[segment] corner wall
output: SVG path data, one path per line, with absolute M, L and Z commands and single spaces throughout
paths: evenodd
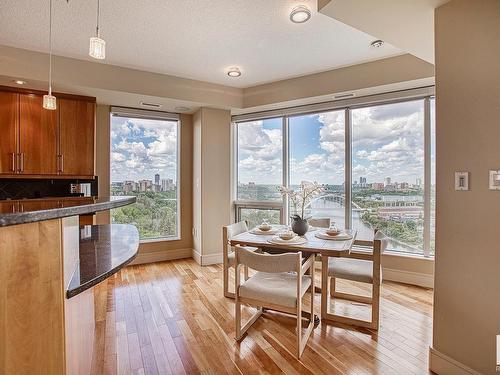
M 194 136 L 193 177 L 194 225 L 194 243 L 193 258 L 202 265 L 222 263 L 222 226 L 229 224 L 231 219 L 230 181 L 231 169 L 230 163 L 231 149 L 230 134 L 231 120 L 230 111 L 208 108 L 201 108 L 194 116 Z
M 500 255 L 499 235 L 500 191 L 489 191 L 488 186 L 488 169 L 500 169 L 500 0 L 454 0 L 437 9 L 435 14 L 436 70 L 436 82 L 437 206 L 433 346 L 430 357 L 431 369 L 441 374 L 495 374 L 495 340 L 500 331 Z M 470 191 L 454 191 L 454 171 L 470 171 Z

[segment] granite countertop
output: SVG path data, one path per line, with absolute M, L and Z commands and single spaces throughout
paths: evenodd
M 136 197 L 132 196 L 114 196 L 112 197 L 71 197 L 13 200 L 0 201 L 0 227 L 41 221 L 79 215 L 83 215 L 111 209 L 131 204 L 136 202 Z
M 66 294 L 67 298 L 73 297 L 92 287 L 116 273 L 122 268 L 132 261 L 137 255 L 139 244 L 139 234 L 136 226 L 125 224 L 111 224 L 109 225 L 97 225 L 85 226 L 80 229 L 80 244 L 79 263 L 72 278 Z

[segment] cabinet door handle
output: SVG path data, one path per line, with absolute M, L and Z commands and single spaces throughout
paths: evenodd
M 60 172 L 63 173 L 64 171 L 64 159 L 62 153 L 60 156 Z
M 16 157 L 15 153 L 11 153 L 12 160 L 11 169 L 12 172 L 16 172 Z
M 19 172 L 23 172 L 24 170 L 24 153 L 20 153 L 18 154 L 19 158 L 19 163 L 18 170 Z

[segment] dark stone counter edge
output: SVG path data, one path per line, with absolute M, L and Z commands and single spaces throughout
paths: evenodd
M 103 281 L 118 272 L 136 258 L 138 252 L 138 248 L 134 255 L 130 258 L 124 262 L 111 269 L 99 276 L 76 288 L 72 289 L 68 289 L 66 292 L 66 298 L 71 298 L 87 290 Z M 75 268 L 75 273 L 79 271 L 79 265 Z
M 111 209 L 135 203 L 136 201 L 136 197 L 124 197 L 122 198 L 103 202 L 99 202 L 79 205 L 66 207 L 27 212 L 3 214 L 0 214 L 0 227 L 36 222 L 55 219 L 79 215 L 83 215 Z
M 68 289 L 66 292 L 66 298 L 71 298 L 87 290 L 103 281 L 116 273 L 126 266 L 135 259 L 138 254 L 138 250 L 139 246 L 137 246 L 136 250 L 132 256 L 120 264 L 108 270 L 104 273 L 94 278 L 83 284 L 81 284 L 77 287 L 72 289 Z M 72 277 L 73 278 L 77 272 L 80 272 L 80 262 L 77 266 Z

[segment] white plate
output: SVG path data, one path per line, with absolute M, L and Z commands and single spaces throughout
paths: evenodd
M 258 235 L 270 235 L 278 233 L 278 231 L 281 229 L 279 228 L 274 228 L 274 227 L 267 231 L 262 231 L 257 227 L 250 230 L 250 233 Z
M 327 234 L 324 232 L 319 232 L 314 235 L 318 238 L 328 240 L 335 240 L 342 241 L 349 240 L 353 238 L 351 234 L 344 232 L 339 234 L 335 236 L 331 236 Z
M 268 242 L 276 244 L 283 244 L 298 245 L 303 244 L 307 242 L 307 239 L 303 238 L 304 237 L 297 236 L 290 240 L 284 240 L 277 236 L 274 237 L 268 240 Z

